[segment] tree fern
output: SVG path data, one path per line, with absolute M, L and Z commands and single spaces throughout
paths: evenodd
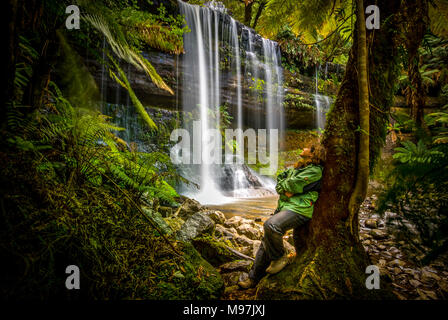
M 109 23 L 102 16 L 94 14 L 86 14 L 83 18 L 103 34 L 113 51 L 118 57 L 133 65 L 137 68 L 146 72 L 150 77 L 156 86 L 167 91 L 172 94 L 175 94 L 172 90 L 164 81 L 149 62 L 138 52 L 128 44 L 119 26 Z M 114 25 L 113 31 L 110 29 Z

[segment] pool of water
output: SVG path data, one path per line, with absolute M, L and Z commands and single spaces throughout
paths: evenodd
M 235 201 L 219 205 L 207 205 L 207 207 L 223 212 L 227 219 L 233 216 L 243 216 L 246 218 L 261 218 L 263 222 L 274 212 L 277 206 L 278 195 L 271 196 L 252 198 L 247 198 L 235 199 Z

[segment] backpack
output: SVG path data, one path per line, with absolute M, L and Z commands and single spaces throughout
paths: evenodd
M 316 181 L 307 185 L 303 188 L 303 192 L 301 193 L 305 193 L 309 192 L 314 191 L 320 192 L 322 187 L 322 179 L 320 179 Z

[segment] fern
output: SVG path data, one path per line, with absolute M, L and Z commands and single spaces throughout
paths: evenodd
M 422 140 L 419 140 L 417 144 L 415 144 L 411 141 L 405 141 L 401 143 L 403 147 L 394 148 L 396 152 L 393 156 L 393 158 L 398 160 L 402 163 L 407 163 L 411 165 L 415 165 L 428 164 L 434 161 L 438 157 L 443 157 L 444 155 L 441 151 L 427 149 L 426 145 L 424 144 Z

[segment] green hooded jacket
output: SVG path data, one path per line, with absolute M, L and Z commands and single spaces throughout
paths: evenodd
M 309 184 L 317 181 L 322 178 L 322 172 L 323 168 L 320 166 L 311 164 L 305 167 L 296 169 L 294 168 L 289 169 L 278 175 L 276 189 L 280 196 L 278 203 L 277 211 L 285 210 L 289 210 L 305 216 L 311 219 L 313 212 L 314 204 L 318 198 L 319 194 L 317 191 L 312 191 L 304 193 L 303 192 L 304 187 Z M 295 194 L 290 198 L 285 195 L 285 192 Z

